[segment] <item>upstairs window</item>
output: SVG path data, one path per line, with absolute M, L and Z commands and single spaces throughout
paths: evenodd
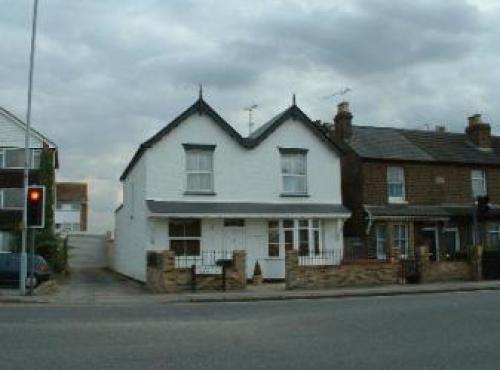
M 472 170 L 471 173 L 471 178 L 472 194 L 474 199 L 475 199 L 479 196 L 483 196 L 487 195 L 486 178 L 486 176 L 485 171 L 481 170 Z
M 23 149 L 6 149 L 4 155 L 4 167 L 7 168 L 23 168 L 24 166 L 25 150 Z
M 281 158 L 281 165 L 282 185 L 283 195 L 296 196 L 307 195 L 307 169 L 306 158 L 307 150 L 303 149 L 292 149 L 280 148 Z
M 214 190 L 213 165 L 213 155 L 215 146 L 211 145 L 202 145 L 184 144 L 186 156 L 186 194 L 192 193 L 211 194 Z
M 17 169 L 24 168 L 25 149 L 21 148 L 7 148 L 3 149 L 0 149 L 0 168 L 8 168 Z M 40 167 L 41 149 L 31 149 L 31 169 L 37 169 Z
M 404 173 L 403 168 L 399 167 L 387 167 L 387 180 L 388 194 L 389 202 L 401 202 L 405 200 L 405 184 Z
M 4 189 L 0 189 L 0 204 L 1 208 L 8 209 L 22 209 L 24 206 L 24 188 L 6 188 Z

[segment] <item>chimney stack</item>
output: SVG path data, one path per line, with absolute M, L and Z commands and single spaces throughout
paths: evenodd
M 469 138 L 474 144 L 480 148 L 485 149 L 491 148 L 491 128 L 489 124 L 482 122 L 481 115 L 476 113 L 475 115 L 468 117 L 468 125 L 465 131 Z
M 334 118 L 334 137 L 339 140 L 349 140 L 352 135 L 352 120 L 353 116 L 349 109 L 349 102 L 342 102 L 338 104 L 338 108 L 337 113 Z

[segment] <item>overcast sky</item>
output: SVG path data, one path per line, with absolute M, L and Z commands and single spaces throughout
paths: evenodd
M 203 83 L 206 101 L 241 132 L 246 134 L 248 118 L 243 108 L 254 103 L 259 105 L 253 116 L 258 126 L 289 105 L 293 91 L 297 94 L 297 104 L 313 119 L 331 121 L 341 97 L 323 98 L 347 86 L 353 90 L 343 97 L 351 103 L 355 124 L 389 125 L 425 129 L 427 125 L 446 125 L 448 130 L 463 131 L 468 115 L 481 112 L 496 134 L 500 134 L 500 6 L 496 0 L 426 0 L 282 1 L 260 0 L 245 1 L 61 0 L 40 0 L 33 111 L 33 125 L 57 143 L 60 151 L 59 180 L 88 180 L 90 188 L 90 228 L 97 232 L 112 230 L 114 222 L 113 211 L 121 199 L 119 176 L 139 144 L 193 103 L 197 96 L 197 83 Z M 32 0 L 0 0 L 0 105 L 25 119 Z

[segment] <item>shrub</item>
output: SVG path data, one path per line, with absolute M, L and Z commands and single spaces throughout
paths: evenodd
M 258 276 L 262 275 L 262 274 L 259 262 L 257 260 L 254 267 L 254 276 Z

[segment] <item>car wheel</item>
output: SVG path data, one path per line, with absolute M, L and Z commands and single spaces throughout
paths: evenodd
M 37 286 L 38 282 L 36 277 L 30 278 L 32 277 L 27 277 L 26 280 L 26 287 L 28 288 L 32 287 L 35 288 Z

